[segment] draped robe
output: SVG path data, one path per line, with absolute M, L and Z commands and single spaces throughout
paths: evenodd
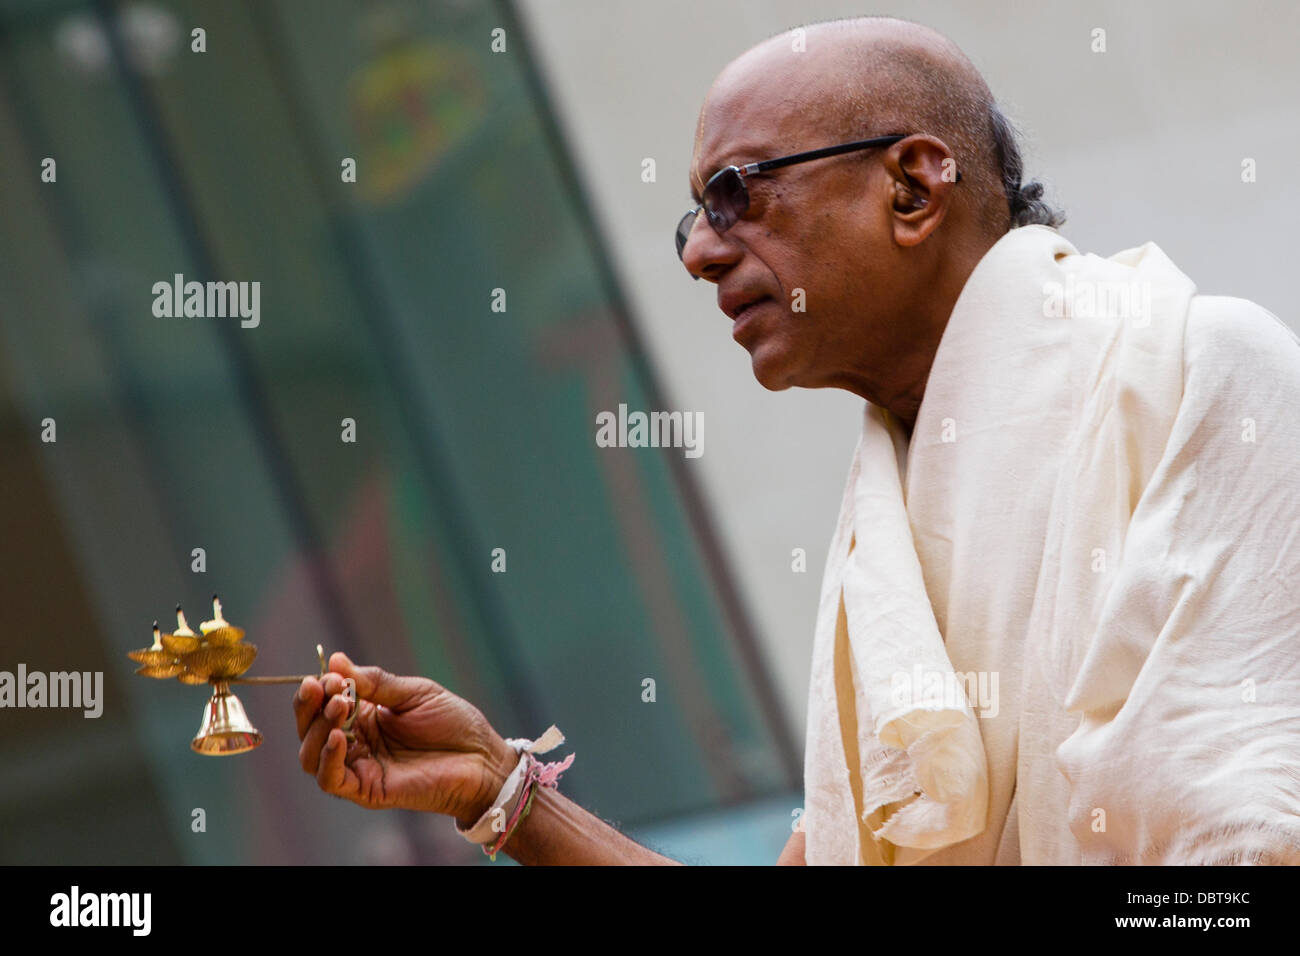
M 809 864 L 1300 863 L 1300 340 L 1271 313 L 1245 300 L 1202 295 L 1152 242 L 1105 259 L 1080 253 L 1052 228 L 1029 226 L 1010 231 L 991 248 L 969 277 L 945 328 L 911 436 L 887 411 L 867 403 L 822 586 L 814 643 L 805 765 L 805 855 Z M 996 700 L 973 700 L 978 687 L 997 690 Z

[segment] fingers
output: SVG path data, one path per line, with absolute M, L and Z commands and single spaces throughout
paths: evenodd
M 300 686 L 293 700 L 298 736 L 302 741 L 312 722 L 319 714 L 322 704 L 335 694 L 343 693 L 344 679 L 337 674 L 329 673 L 320 679 L 307 677 Z
M 345 677 L 332 672 L 326 674 L 321 680 L 322 686 L 327 699 L 335 695 L 343 693 L 345 685 Z
M 338 729 L 345 718 L 348 708 L 347 702 L 339 696 L 332 696 L 304 733 L 299 756 L 301 765 L 306 773 L 317 774 L 321 765 L 322 750 L 334 729 Z M 339 735 L 343 737 L 341 729 Z
M 325 742 L 316 776 L 319 788 L 328 793 L 343 795 L 348 773 L 345 763 L 346 741 L 343 731 L 339 729 L 331 729 Z
M 311 724 L 318 714 L 324 697 L 323 689 L 320 680 L 308 677 L 302 682 L 293 700 L 293 707 L 296 720 L 298 737 L 302 740 Z
M 357 666 L 341 652 L 337 652 L 330 657 L 330 673 L 352 678 L 356 681 L 357 697 L 399 711 L 403 710 L 412 700 L 443 691 L 441 686 L 426 678 L 394 675 L 376 666 Z

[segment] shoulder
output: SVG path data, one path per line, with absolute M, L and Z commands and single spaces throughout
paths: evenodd
M 1300 336 L 1275 315 L 1254 302 L 1234 297 L 1196 295 L 1189 304 L 1186 332 L 1186 358 L 1189 365 L 1229 366 L 1256 365 L 1300 374 Z
M 1240 465 L 1238 457 L 1255 447 L 1268 453 L 1259 456 L 1279 463 L 1292 461 L 1300 448 L 1300 337 L 1268 310 L 1248 300 L 1218 296 L 1194 296 L 1189 306 L 1185 332 L 1183 396 L 1180 409 L 1180 425 L 1186 437 L 1200 433 L 1199 441 L 1216 449 L 1214 454 Z M 1257 446 L 1255 434 L 1258 429 L 1260 441 Z

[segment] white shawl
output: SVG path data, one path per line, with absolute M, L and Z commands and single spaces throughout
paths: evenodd
M 972 272 L 944 332 L 910 444 L 891 415 L 868 403 L 826 568 L 814 642 L 805 772 L 808 863 L 1300 862 L 1300 341 L 1273 316 L 1246 301 L 1204 297 L 1152 243 L 1106 259 L 1082 255 L 1052 229 L 1035 226 L 1010 231 Z

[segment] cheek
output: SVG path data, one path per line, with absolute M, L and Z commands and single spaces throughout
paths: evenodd
M 850 278 L 845 268 L 857 257 L 852 254 L 852 244 L 860 238 L 857 229 L 846 230 L 843 218 L 819 207 L 813 200 L 800 200 L 793 191 L 784 191 L 771 196 L 764 206 L 761 230 L 751 248 L 759 257 L 775 279 L 779 291 L 777 295 L 789 321 L 799 320 L 801 331 L 842 310 L 844 294 Z

